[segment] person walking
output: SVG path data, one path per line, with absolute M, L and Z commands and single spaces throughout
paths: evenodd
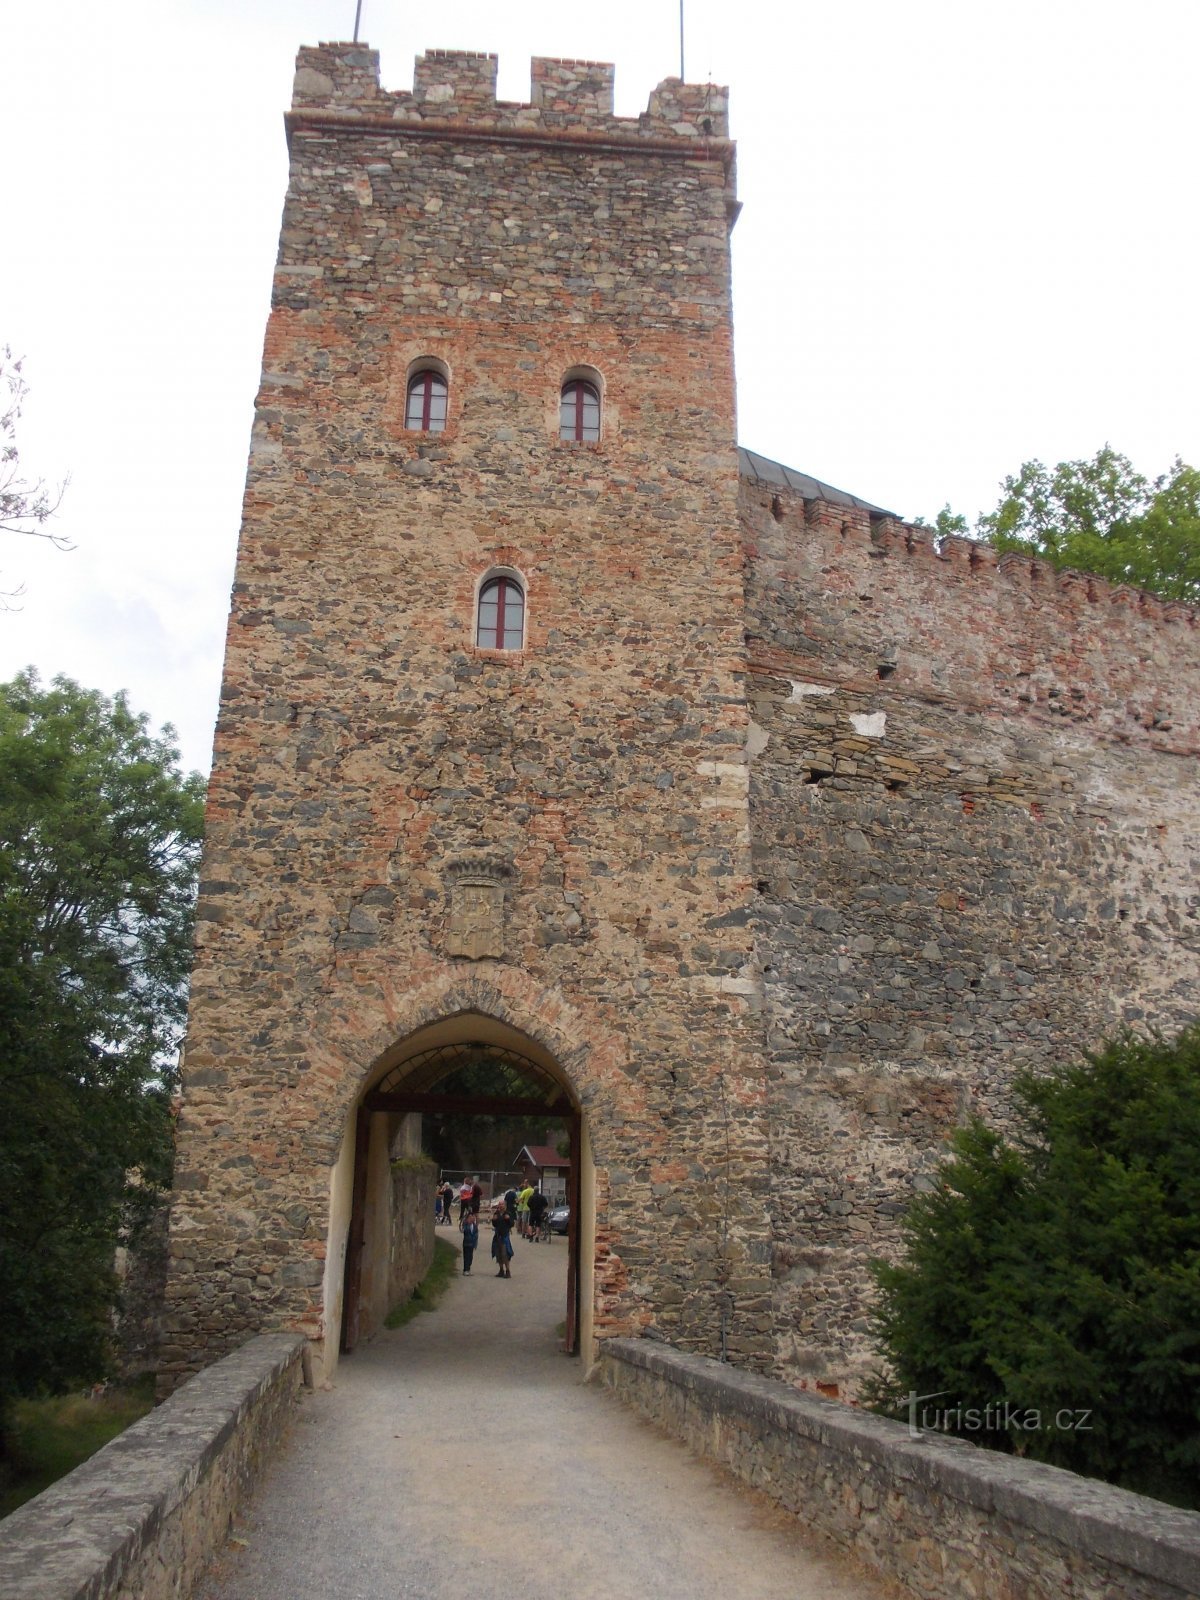
M 460 1221 L 460 1231 L 462 1235 L 463 1275 L 470 1275 L 474 1254 L 478 1244 L 478 1220 L 474 1213 L 468 1210 Z
M 493 1232 L 491 1251 L 493 1259 L 497 1262 L 498 1270 L 496 1276 L 502 1278 L 511 1278 L 511 1269 L 510 1264 L 513 1252 L 511 1241 L 512 1220 L 501 1197 L 493 1209 L 491 1221 Z
M 549 1198 L 538 1188 L 529 1199 L 529 1236 L 533 1242 L 538 1242 L 544 1219 L 549 1208 Z

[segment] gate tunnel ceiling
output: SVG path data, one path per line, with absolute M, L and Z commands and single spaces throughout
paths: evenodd
M 567 1089 L 546 1067 L 506 1045 L 476 1040 L 469 1040 L 436 1046 L 410 1057 L 390 1070 L 372 1089 L 369 1099 L 400 1094 L 430 1094 L 455 1076 L 461 1068 L 479 1065 L 501 1065 L 520 1074 L 521 1086 L 513 1091 L 514 1095 L 541 1103 L 549 1114 L 568 1115 L 573 1109 Z

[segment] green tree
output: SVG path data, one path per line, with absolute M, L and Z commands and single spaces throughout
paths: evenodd
M 1186 1504 L 1196 1504 L 1200 1469 L 1200 1081 L 1200 1025 L 1170 1041 L 1123 1036 L 1083 1063 L 1016 1080 L 1016 1134 L 1007 1140 L 978 1121 L 959 1131 L 932 1193 L 916 1198 L 905 1220 L 905 1258 L 874 1267 L 880 1295 L 876 1327 L 891 1370 L 873 1399 L 900 1408 L 908 1394 L 940 1397 L 930 1402 L 950 1431 Z M 961 1412 L 972 1409 L 991 1427 L 963 1423 Z
M 170 1094 L 186 996 L 197 857 L 202 825 L 202 780 L 181 775 L 169 730 L 156 738 L 120 695 L 113 701 L 60 677 L 47 689 L 29 671 L 0 687 L 0 1350 L 0 1418 L 13 1397 L 93 1377 L 103 1370 L 114 1302 L 113 1257 L 118 1238 L 171 1176 Z
M 982 514 L 971 531 L 966 518 L 945 505 L 932 525 L 917 517 L 918 526 L 931 526 L 938 539 L 951 534 L 970 534 L 1002 551 L 1019 551 L 1059 568 L 1068 567 L 1193 603 L 1200 602 L 1200 472 L 1177 458 L 1170 472 L 1150 481 L 1136 471 L 1128 459 L 1105 445 L 1092 460 L 1062 462 L 1050 470 L 1037 460 L 1026 462 L 1017 474 L 1003 480 L 1001 501 L 992 512 Z
M 423 1135 L 426 1152 L 440 1169 L 507 1168 L 522 1145 L 547 1142 L 549 1127 L 558 1120 L 550 1109 L 540 1118 L 502 1116 L 476 1112 L 442 1113 L 424 1117 Z M 545 1096 L 545 1084 L 529 1077 L 516 1064 L 485 1055 L 465 1062 L 437 1082 L 435 1093 L 490 1098 L 539 1099 Z
M 966 517 L 960 513 L 954 513 L 948 501 L 939 512 L 933 524 L 929 525 L 922 516 L 915 519 L 916 526 L 931 527 L 938 541 L 949 536 L 970 536 L 970 530 Z
M 1036 460 L 1025 463 L 1016 476 L 1004 479 L 1002 499 L 994 511 L 979 518 L 976 533 L 1000 550 L 1020 550 L 1059 567 L 1074 567 L 1118 583 L 1129 583 L 1178 600 L 1200 601 L 1200 472 L 1177 459 L 1171 471 L 1150 482 L 1135 470 L 1129 460 L 1105 445 L 1092 460 L 1061 462 L 1052 471 Z

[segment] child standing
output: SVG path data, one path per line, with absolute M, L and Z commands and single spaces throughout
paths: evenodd
M 462 1234 L 463 1260 L 463 1275 L 470 1275 L 473 1258 L 478 1242 L 478 1220 L 474 1213 L 467 1209 L 460 1221 L 460 1230 Z

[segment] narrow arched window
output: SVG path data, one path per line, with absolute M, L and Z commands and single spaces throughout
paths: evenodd
M 600 439 L 601 404 L 599 391 L 595 385 L 582 379 L 573 379 L 565 383 L 561 391 L 560 422 L 560 439 L 578 442 L 592 442 Z
M 523 647 L 525 599 L 523 589 L 517 580 L 507 575 L 489 580 L 483 585 L 479 593 L 476 643 L 480 649 L 519 650 Z
M 417 371 L 410 379 L 408 386 L 405 425 L 408 430 L 430 432 L 443 431 L 446 423 L 448 388 L 445 378 L 431 368 Z

